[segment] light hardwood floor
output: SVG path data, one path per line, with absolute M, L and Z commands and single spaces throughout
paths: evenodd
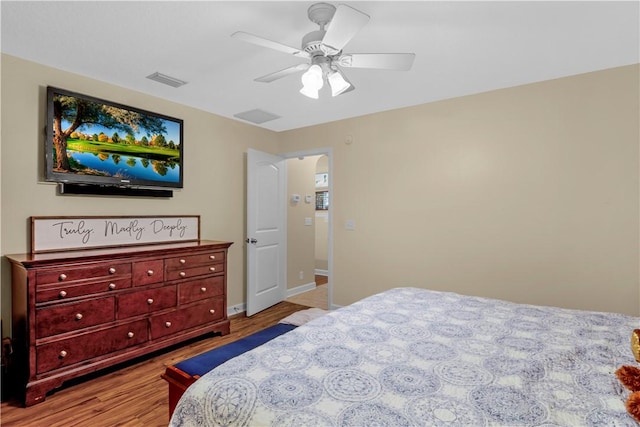
M 314 307 L 328 310 L 328 301 L 327 276 L 321 276 L 315 275 L 316 288 L 315 289 L 290 297 L 287 301 L 309 307 Z
M 104 370 L 100 373 L 69 382 L 46 398 L 45 402 L 24 409 L 17 400 L 10 400 L 0 405 L 0 425 L 8 427 L 14 426 L 55 427 L 90 427 L 135 426 L 143 427 L 166 426 L 168 422 L 168 387 L 166 382 L 160 378 L 166 367 L 213 348 L 236 340 L 272 325 L 290 314 L 308 307 L 285 301 L 251 317 L 240 315 L 231 319 L 231 333 L 223 337 L 210 335 L 181 346 L 164 351 L 114 369 Z

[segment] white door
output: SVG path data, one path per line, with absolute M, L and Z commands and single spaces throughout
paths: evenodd
M 286 209 L 286 162 L 284 158 L 255 150 L 249 148 L 247 158 L 247 304 L 246 315 L 250 316 L 284 300 L 286 293 Z

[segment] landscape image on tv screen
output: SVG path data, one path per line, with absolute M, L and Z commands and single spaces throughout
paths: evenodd
M 49 87 L 48 96 L 48 135 L 47 180 L 67 182 L 170 187 L 182 188 L 182 120 L 172 118 L 74 93 Z

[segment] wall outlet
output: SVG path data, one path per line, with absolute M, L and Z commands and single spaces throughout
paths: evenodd
M 300 280 L 304 279 L 304 273 L 305 272 L 301 271 L 299 273 L 299 278 Z

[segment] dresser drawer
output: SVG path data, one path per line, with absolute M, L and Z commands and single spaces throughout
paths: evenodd
M 152 260 L 134 263 L 133 268 L 133 286 L 141 286 L 143 285 L 161 282 L 164 280 L 164 263 L 162 259 L 158 260 Z
M 58 300 L 61 301 L 82 296 L 124 289 L 131 287 L 131 277 L 117 278 L 114 277 L 113 280 L 108 280 L 81 282 L 76 282 L 60 285 L 39 286 L 36 291 L 36 302 L 39 303 Z
M 152 340 L 165 336 L 173 334 L 180 331 L 224 319 L 223 298 L 213 298 L 201 302 L 197 306 L 192 306 L 177 310 L 173 312 L 152 317 L 150 325 L 151 329 L 150 332 Z
M 87 279 L 94 279 L 114 277 L 125 275 L 130 277 L 131 273 L 131 263 L 110 263 L 105 263 L 87 264 L 83 266 L 72 266 L 55 269 L 42 270 L 36 273 L 36 281 L 38 286 L 46 284 L 62 283 L 66 283 L 78 280 Z
M 156 311 L 176 306 L 177 296 L 176 286 L 168 286 L 160 288 L 122 294 L 117 296 L 117 310 L 119 319 L 152 313 Z
M 41 338 L 67 332 L 74 331 L 84 328 L 104 323 L 110 322 L 115 320 L 115 302 L 113 297 L 88 300 L 69 304 L 60 304 L 49 307 L 36 309 L 36 338 Z
M 37 372 L 41 373 L 71 365 L 80 362 L 84 362 L 92 358 L 146 342 L 148 337 L 147 322 L 144 318 L 143 320 L 138 321 L 93 333 L 79 335 L 72 338 L 51 343 L 36 347 Z
M 210 252 L 166 259 L 165 263 L 167 270 L 187 268 L 214 263 L 224 262 L 225 258 L 225 251 L 217 251 L 215 252 Z
M 224 294 L 224 276 L 215 276 L 198 280 L 194 280 L 183 282 L 178 285 L 178 298 L 179 304 L 184 304 L 217 296 Z
M 184 268 L 177 270 L 170 270 L 166 272 L 167 280 L 173 280 L 184 279 L 224 272 L 224 263 L 217 263 L 213 264 L 190 268 Z

